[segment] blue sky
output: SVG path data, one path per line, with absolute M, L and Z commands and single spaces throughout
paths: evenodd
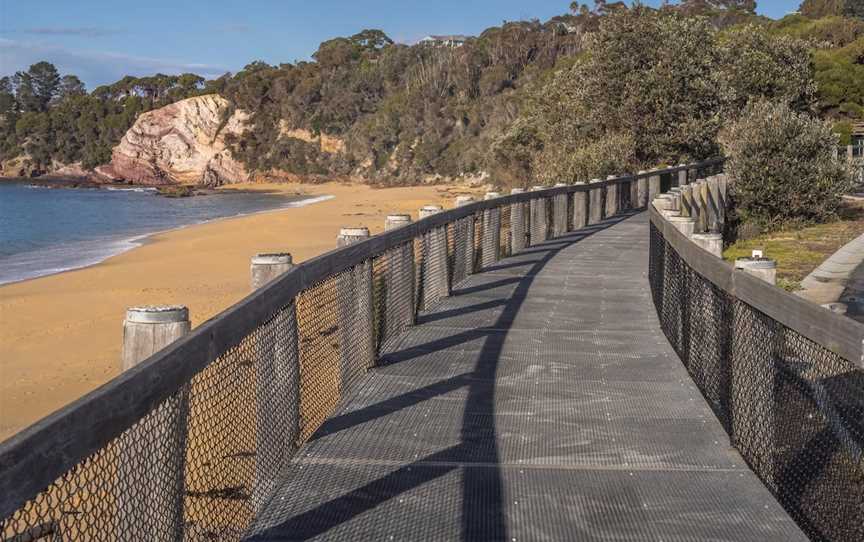
M 250 61 L 258 59 L 274 64 L 309 58 L 321 41 L 337 36 L 349 35 L 365 28 L 381 28 L 394 40 L 411 43 L 428 34 L 477 34 L 485 28 L 510 20 L 537 18 L 544 20 L 567 11 L 569 2 L 558 0 L 366 0 L 360 1 L 312 0 L 148 0 L 144 2 L 105 0 L 0 0 L 0 74 L 8 75 L 40 60 L 52 61 L 63 73 L 74 73 L 84 80 L 89 88 L 114 81 L 125 75 L 194 72 L 209 78 L 240 69 Z M 760 0 L 758 12 L 776 18 L 796 9 L 800 0 Z M 660 0 L 648 0 L 655 6 Z

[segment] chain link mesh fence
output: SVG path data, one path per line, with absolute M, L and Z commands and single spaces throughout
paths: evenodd
M 742 456 L 807 535 L 813 540 L 838 541 L 864 540 L 864 371 L 857 365 L 745 303 L 697 273 L 684 260 L 652 222 L 651 226 L 649 276 L 652 296 L 664 332 Z
M 187 343 L 194 346 L 195 369 L 182 378 L 164 379 L 160 362 L 184 363 L 167 349 L 137 369 L 160 400 L 148 403 L 115 381 L 100 395 L 84 399 L 91 411 L 113 404 L 133 404 L 140 415 L 109 427 L 107 422 L 76 419 L 78 404 L 63 410 L 51 426 L 63 434 L 46 435 L 62 446 L 81 437 L 80 426 L 99 434 L 89 444 L 68 449 L 85 451 L 51 456 L 36 490 L 4 484 L 0 515 L 0 542 L 76 540 L 87 541 L 239 541 L 260 510 L 266 506 L 284 466 L 376 362 L 378 352 L 413 324 L 418 312 L 431 309 L 473 273 L 507 256 L 583 225 L 589 217 L 587 186 L 573 186 L 491 200 L 451 211 L 320 257 L 316 264 L 305 263 L 249 297 L 251 301 L 216 322 L 193 331 Z M 19 464 L 26 461 L 28 440 L 0 445 L 3 480 L 21 480 Z M 627 181 L 614 190 L 617 211 L 629 208 Z M 837 383 L 825 387 L 829 402 Z M 861 414 L 838 404 L 838 412 Z M 846 462 L 832 463 L 841 472 Z M 279 294 L 283 287 L 297 294 Z M 776 440 L 792 438 L 778 432 Z

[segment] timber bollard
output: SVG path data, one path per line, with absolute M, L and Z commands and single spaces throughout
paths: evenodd
M 679 167 L 684 168 L 678 171 L 678 179 L 677 186 L 682 187 L 686 186 L 688 183 L 688 172 L 686 168 L 686 164 L 679 164 Z
M 648 197 L 648 177 L 646 177 L 648 172 L 644 170 L 640 170 L 637 175 L 636 186 L 637 197 L 636 200 L 638 208 L 647 208 L 650 201 Z
M 549 221 L 549 216 L 546 197 L 539 197 L 530 200 L 530 245 L 536 245 L 548 239 Z M 549 187 L 543 186 L 533 186 L 530 191 L 541 191 Z
M 709 211 L 709 221 L 708 230 L 714 232 L 719 232 L 723 230 L 723 218 L 720 203 L 720 195 L 719 180 L 718 176 L 712 176 L 707 179 L 706 186 L 706 199 Z
M 515 203 L 510 206 L 511 235 L 510 239 L 511 253 L 516 254 L 525 249 L 528 244 L 527 238 L 528 234 L 528 226 L 526 223 L 526 203 L 525 202 Z M 510 195 L 524 193 L 524 189 L 520 188 L 513 188 Z
M 500 241 L 501 219 L 500 208 L 497 207 L 492 209 L 485 209 L 483 212 L 483 231 L 481 247 L 481 264 L 484 268 L 492 265 L 499 260 L 500 246 Z M 502 195 L 497 192 L 487 192 L 484 197 L 484 201 L 498 198 Z
M 776 261 L 771 259 L 758 256 L 753 256 L 735 259 L 734 268 L 756 277 L 772 285 L 776 285 Z
M 580 190 L 573 193 L 573 212 L 572 217 L 573 225 L 573 229 L 576 230 L 586 227 L 588 224 L 589 209 L 588 202 L 588 190 Z
M 569 195 L 567 192 L 553 196 L 552 207 L 553 211 L 552 224 L 552 233 L 553 237 L 559 237 L 567 234 L 569 219 L 568 215 L 569 201 Z M 557 188 L 569 186 L 565 183 L 557 183 L 553 185 Z
M 614 182 L 609 182 L 606 188 L 605 217 L 611 217 L 617 215 L 619 208 L 619 184 Z M 614 175 L 607 176 L 607 180 L 612 180 L 618 178 Z
M 661 192 L 661 177 L 659 174 L 655 174 L 648 177 L 648 200 L 653 201 Z
M 593 179 L 589 182 L 592 186 L 589 190 L 589 213 L 588 224 L 591 225 L 597 224 L 601 222 L 603 218 L 603 188 L 601 184 L 603 182 L 599 179 Z
M 374 365 L 375 353 L 374 341 L 375 337 L 373 319 L 373 304 L 372 261 L 368 260 L 347 269 L 337 276 L 338 308 L 338 322 L 340 333 L 340 362 L 341 394 L 344 395 L 352 385 Z M 371 235 L 367 227 L 342 227 L 337 238 L 337 247 L 342 247 L 367 240 Z
M 184 525 L 185 473 L 189 384 L 186 384 L 166 399 L 134 426 L 121 435 L 121 459 L 118 463 L 118 480 L 139 479 L 141 483 L 120 484 L 124 487 L 116 497 L 118 524 L 134 526 L 140 535 L 128 538 L 136 542 L 166 542 L 184 539 Z M 165 347 L 188 334 L 191 329 L 188 309 L 184 306 L 146 306 L 128 308 L 123 326 L 123 341 L 121 359 L 121 371 L 129 370 Z
M 455 207 L 459 207 L 467 205 L 472 203 L 475 201 L 473 196 L 467 195 L 456 196 L 455 203 Z
M 681 216 L 686 217 L 692 217 L 692 207 L 693 203 L 692 198 L 692 185 L 686 185 L 681 188 L 681 195 L 680 206 Z
M 718 233 L 696 233 L 691 237 L 695 244 L 696 244 L 716 257 L 721 258 L 722 256 L 723 241 L 722 234 Z
M 695 219 L 683 216 L 671 216 L 667 218 L 673 226 L 684 235 L 689 238 L 695 233 Z
M 397 228 L 407 225 L 411 223 L 411 216 L 407 214 L 390 214 L 385 217 L 384 231 L 390 231 Z
M 419 290 L 418 301 L 424 309 L 428 309 L 436 302 L 449 295 L 447 228 L 445 224 L 423 234 L 422 241 L 422 259 L 418 266 L 418 275 L 417 286 Z M 443 211 L 442 207 L 438 205 L 427 205 L 419 209 L 418 215 L 420 219 L 428 217 Z
M 295 305 L 293 301 L 282 309 L 266 324 L 267 328 L 254 343 L 255 353 L 254 357 L 256 390 L 256 426 L 255 480 L 252 495 L 253 510 L 259 511 L 275 488 L 278 480 L 279 469 L 297 448 L 300 434 L 299 353 Z M 259 289 L 294 268 L 291 253 L 263 253 L 252 257 L 250 269 L 252 291 Z
M 459 219 L 453 224 L 454 242 L 452 284 L 454 285 L 462 281 L 474 272 L 475 258 L 475 217 L 472 215 Z M 456 208 L 468 205 L 475 202 L 473 197 L 469 195 L 464 195 L 456 197 L 455 204 Z
M 378 308 L 378 323 L 379 345 L 400 333 L 414 324 L 415 285 L 414 280 L 414 250 L 413 241 L 409 241 L 387 250 L 383 256 L 384 270 L 383 282 L 379 281 L 378 287 L 375 291 L 381 299 Z M 391 214 L 386 216 L 384 230 L 389 231 L 412 224 L 411 216 L 407 214 Z

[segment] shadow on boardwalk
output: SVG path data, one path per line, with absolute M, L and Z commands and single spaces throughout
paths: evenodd
M 706 424 L 701 415 L 674 425 L 677 411 L 692 406 L 692 393 L 658 414 L 664 416 L 658 426 L 674 433 L 669 443 L 655 444 L 658 425 L 652 418 L 640 431 L 624 424 L 609 424 L 609 412 L 628 420 L 640 416 L 641 405 L 629 406 L 628 392 L 650 394 L 625 375 L 623 389 L 602 389 L 604 374 L 631 371 L 634 364 L 626 348 L 604 360 L 603 346 L 616 336 L 597 338 L 605 326 L 601 311 L 626 318 L 626 304 L 605 307 L 603 281 L 596 280 L 597 290 L 567 289 L 568 275 L 581 258 L 603 257 L 597 249 L 555 260 L 563 251 L 631 217 L 625 215 L 538 245 L 499 263 L 470 278 L 436 309 L 418 317 L 417 325 L 396 342 L 334 416 L 327 420 L 285 469 L 282 483 L 252 529 L 252 540 L 359 539 L 433 539 L 494 540 L 597 538 L 616 530 L 630 540 L 654 538 L 639 529 L 646 501 L 643 485 L 663 485 L 649 472 L 634 483 L 626 478 L 628 468 L 640 467 L 676 470 L 703 469 L 703 463 L 719 463 L 719 479 L 710 468 L 702 480 L 673 473 L 672 487 L 723 482 L 727 472 L 742 469 L 742 461 L 724 445 L 718 456 L 693 458 L 675 450 L 674 438 L 717 442 L 719 425 L 701 437 L 692 433 Z M 737 523 L 728 533 L 751 533 L 741 526 L 751 520 L 761 539 L 796 540 L 796 530 L 775 503 L 750 513 L 768 494 L 751 473 L 746 490 L 729 495 L 740 501 L 729 511 Z M 679 514 L 715 513 L 705 507 L 727 504 L 709 493 L 700 502 L 678 489 L 678 496 L 660 496 L 653 512 L 662 524 Z M 642 312 L 622 325 L 652 328 L 638 339 L 664 345 L 643 353 L 656 358 L 662 371 L 684 371 L 663 341 L 656 341 L 657 327 L 646 298 Z M 570 366 L 581 349 L 597 361 L 586 381 L 599 383 L 581 388 Z M 706 527 L 668 524 L 669 529 L 693 534 L 725 532 L 719 518 Z M 565 358 L 535 359 L 518 345 L 532 344 L 531 353 L 554 345 L 564 351 Z M 597 415 L 588 427 L 570 411 L 579 405 Z M 657 456 L 638 458 L 639 443 L 623 448 L 615 440 L 627 441 L 627 434 Z M 624 414 L 604 405 L 614 393 L 622 397 Z M 555 333 L 566 334 L 576 327 L 584 335 L 552 339 Z M 634 293 L 645 276 L 630 276 Z M 630 268 L 646 267 L 638 260 Z

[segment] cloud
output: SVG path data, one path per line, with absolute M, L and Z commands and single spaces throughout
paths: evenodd
M 59 71 L 64 74 L 74 74 L 80 77 L 90 89 L 103 84 L 112 83 L 127 75 L 140 76 L 152 75 L 156 73 L 174 74 L 193 72 L 207 78 L 215 78 L 230 70 L 228 67 L 203 63 L 187 62 L 175 59 L 145 57 L 107 51 L 77 50 L 58 46 L 0 38 L 0 65 L 2 69 L 1 75 L 8 75 L 17 71 L 27 69 L 30 65 L 42 60 L 48 61 L 56 65 Z
M 36 27 L 32 28 L 26 28 L 18 30 L 17 32 L 27 34 L 51 36 L 70 36 L 89 37 L 93 38 L 114 35 L 120 33 L 120 29 L 114 29 L 99 27 Z

